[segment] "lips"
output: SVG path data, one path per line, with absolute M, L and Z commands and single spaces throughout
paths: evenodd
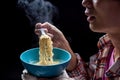
M 95 20 L 95 16 L 88 16 L 87 19 L 88 22 L 93 22 Z
M 88 16 L 87 19 L 88 22 L 93 22 L 96 18 L 94 14 L 93 16 L 93 10 L 89 9 L 86 9 L 85 11 L 85 15 Z

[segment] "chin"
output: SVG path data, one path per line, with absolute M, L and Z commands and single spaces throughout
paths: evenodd
M 89 27 L 91 31 L 96 32 L 102 33 L 101 27 L 100 27 L 96 25 L 89 24 Z

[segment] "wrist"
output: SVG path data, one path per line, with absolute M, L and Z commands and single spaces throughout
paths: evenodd
M 71 57 L 72 56 L 70 61 L 66 69 L 67 71 L 71 71 L 75 69 L 77 65 L 78 61 L 77 62 L 77 57 L 75 53 L 71 53 Z

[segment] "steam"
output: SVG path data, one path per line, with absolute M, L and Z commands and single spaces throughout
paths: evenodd
M 56 7 L 48 1 L 40 0 L 18 0 L 17 6 L 25 11 L 26 16 L 27 16 L 30 21 L 31 25 L 35 25 L 37 22 L 41 22 L 42 23 L 47 21 L 48 22 L 53 23 L 53 19 L 58 16 L 56 16 L 58 13 L 58 11 Z

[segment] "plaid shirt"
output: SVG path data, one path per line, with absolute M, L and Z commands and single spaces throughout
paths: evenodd
M 105 76 L 107 77 L 107 80 L 120 80 L 120 56 L 118 59 L 109 69 L 105 70 L 110 60 L 111 55 L 113 51 L 114 47 L 111 42 L 108 36 L 107 35 L 107 34 L 103 36 L 99 39 L 98 44 L 99 52 L 96 54 L 90 57 L 90 62 L 86 63 L 83 61 L 79 54 L 76 54 L 78 59 L 78 63 L 77 66 L 73 71 L 69 72 L 68 73 L 68 74 L 70 77 L 75 79 L 76 80 L 104 80 L 102 79 L 104 75 Z

